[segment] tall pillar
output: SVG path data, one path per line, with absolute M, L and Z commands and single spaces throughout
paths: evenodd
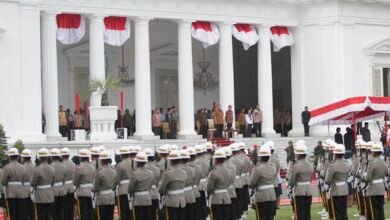
M 136 127 L 136 131 L 134 137 L 138 139 L 155 139 L 154 135 L 151 128 L 151 93 L 150 70 L 150 60 L 149 37 L 149 20 L 152 18 L 142 17 L 138 17 L 134 19 L 135 25 L 135 93 Z
M 57 140 L 61 138 L 59 131 L 59 122 L 58 113 L 59 109 L 58 100 L 58 86 L 57 55 L 56 32 L 57 28 L 56 21 L 56 13 L 44 12 L 42 18 L 42 71 L 43 93 L 43 108 L 45 116 L 46 122 L 45 132 L 48 140 Z
M 219 26 L 220 35 L 219 48 L 219 99 L 221 108 L 224 112 L 228 109 L 228 105 L 232 105 L 233 113 L 235 109 L 235 102 L 234 104 L 235 99 L 234 92 L 234 79 L 233 58 L 232 35 L 232 23 L 220 23 Z M 232 114 L 234 118 L 232 128 L 236 127 L 235 126 L 235 113 Z
M 303 90 L 305 85 L 304 80 L 303 56 L 303 51 L 302 36 L 301 29 L 297 27 L 298 28 L 289 29 L 292 31 L 294 38 L 294 43 L 291 47 L 291 80 L 292 102 L 292 129 L 289 133 L 290 136 L 303 136 L 304 134 L 303 126 L 301 122 L 301 113 L 304 109 L 305 103 Z
M 180 130 L 177 137 L 187 139 L 194 138 L 198 137 L 194 129 L 194 103 L 193 80 L 193 73 L 192 52 L 192 48 L 191 27 L 192 21 L 184 20 L 178 20 L 178 71 L 179 103 L 180 121 L 179 119 L 180 126 Z
M 258 44 L 258 94 L 259 104 L 263 114 L 262 131 L 262 136 L 267 137 L 277 135 L 273 128 L 273 99 L 272 76 L 271 48 L 270 45 L 270 26 L 257 25 L 260 38 Z
M 105 80 L 105 63 L 104 40 L 104 25 L 103 21 L 104 17 L 103 15 L 92 15 L 89 17 L 90 25 L 90 40 L 89 44 L 90 52 L 89 60 L 90 64 L 90 80 L 103 81 Z M 91 96 L 91 107 L 101 106 L 101 95 L 94 91 Z

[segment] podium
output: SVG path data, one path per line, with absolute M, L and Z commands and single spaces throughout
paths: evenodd
M 72 141 L 85 141 L 86 139 L 86 133 L 85 129 L 73 129 L 71 130 L 70 139 Z

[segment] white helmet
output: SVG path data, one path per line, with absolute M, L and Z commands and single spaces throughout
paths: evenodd
M 246 146 L 244 142 L 238 142 L 239 149 L 241 150 L 245 150 L 246 148 Z
M 99 147 L 92 147 L 90 150 L 91 155 L 99 155 L 101 150 L 100 149 Z
M 142 151 L 142 147 L 141 147 L 137 145 L 137 146 L 132 147 L 134 148 L 134 152 L 136 152 L 137 153 Z
M 144 148 L 143 151 L 148 157 L 154 157 L 154 153 L 152 149 L 148 148 Z
M 65 147 L 66 148 L 62 148 L 60 151 L 61 156 L 71 155 L 70 154 L 70 149 Z
M 190 154 L 188 150 L 187 149 L 184 149 L 180 150 L 180 155 L 182 159 L 190 159 Z
M 157 152 L 157 153 L 164 154 L 169 154 L 169 146 L 167 145 L 162 145 L 158 147 Z
M 307 147 L 305 145 L 301 144 L 299 145 L 297 145 L 294 149 L 294 153 L 297 155 L 302 155 L 307 154 Z
M 207 151 L 208 150 L 213 150 L 213 146 L 212 142 L 206 142 L 204 145 Z
M 373 144 L 371 148 L 371 152 L 383 152 L 383 147 L 381 143 L 376 143 L 374 144 Z
M 197 154 L 199 154 L 203 153 L 203 149 L 202 146 L 198 145 L 195 145 L 194 148 Z
M 230 147 L 223 147 L 223 148 L 225 152 L 226 156 L 231 156 L 232 155 L 232 151 Z
M 103 145 L 99 145 L 98 147 L 100 151 L 106 150 L 106 147 Z
M 58 148 L 54 148 L 50 150 L 50 153 L 52 157 L 60 156 L 60 150 Z
M 82 149 L 80 149 L 78 155 L 80 158 L 89 158 L 90 154 L 90 151 L 88 149 L 84 148 Z
M 104 150 L 100 152 L 99 156 L 99 160 L 112 159 L 111 154 L 109 151 L 105 150 Z
M 270 149 L 271 150 L 275 150 L 275 145 L 274 141 L 270 141 L 268 142 L 267 142 Z
M 215 151 L 213 156 L 211 157 L 215 159 L 216 158 L 226 158 L 226 154 L 224 149 L 219 149 Z
M 122 146 L 121 148 L 120 146 L 119 153 L 120 155 L 129 154 L 130 154 L 130 150 L 128 146 Z
M 148 157 L 146 153 L 141 151 L 142 152 L 138 152 L 134 160 L 137 162 L 148 162 Z
M 174 151 L 179 150 L 179 147 L 176 145 L 169 145 L 169 151 Z
M 260 157 L 271 156 L 271 150 L 269 144 L 263 144 L 265 145 L 261 146 L 258 152 L 258 156 Z
M 188 147 L 187 149 L 190 155 L 196 155 L 197 154 L 194 148 L 192 147 Z
M 50 153 L 48 149 L 46 148 L 42 148 L 38 150 L 37 154 L 38 158 L 47 157 L 51 156 L 50 155 Z
M 333 152 L 335 154 L 345 154 L 345 146 L 342 144 L 338 144 L 334 147 Z
M 238 145 L 236 144 L 238 143 L 233 143 L 228 146 L 231 148 L 232 152 L 239 151 L 240 150 Z
M 305 145 L 305 141 L 301 139 L 297 141 L 295 145 Z
M 178 150 L 174 150 L 170 152 L 168 156 L 168 160 L 174 160 L 181 159 L 180 151 Z
M 14 148 L 10 148 L 7 152 L 7 156 L 19 156 L 19 152 L 18 149 L 13 147 Z
M 32 157 L 32 151 L 29 149 L 24 149 L 21 154 L 21 157 Z

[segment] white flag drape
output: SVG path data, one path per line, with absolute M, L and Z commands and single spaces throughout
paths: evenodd
M 218 43 L 220 36 L 219 30 L 217 25 L 211 22 L 198 21 L 192 23 L 192 37 L 198 40 L 203 43 L 203 47 L 206 48 L 217 43 Z
M 105 43 L 106 43 L 113 46 L 120 46 L 124 44 L 130 37 L 130 23 L 129 18 L 125 17 L 110 16 L 105 18 L 104 19 L 104 23 L 105 27 L 104 32 L 104 39 Z
M 271 40 L 273 44 L 274 51 L 276 52 L 280 51 L 283 47 L 290 46 L 294 44 L 294 41 L 293 36 L 287 27 L 278 26 L 274 26 L 270 28 L 271 34 Z
M 82 15 L 78 14 L 68 14 L 62 13 L 64 14 L 59 14 L 56 16 L 57 24 L 57 39 L 62 43 L 66 45 L 74 44 L 80 42 L 80 41 L 85 34 L 85 23 L 84 18 Z
M 257 42 L 259 39 L 259 37 L 253 25 L 247 24 L 234 24 L 232 27 L 232 31 L 233 35 L 237 40 L 241 41 L 245 50 L 247 50 L 252 46 L 257 43 Z

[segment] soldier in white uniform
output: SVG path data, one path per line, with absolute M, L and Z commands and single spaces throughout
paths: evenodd
M 64 220 L 73 220 L 74 218 L 74 211 L 75 199 L 74 192 L 75 188 L 73 184 L 73 180 L 75 169 L 75 164 L 69 159 L 70 157 L 70 150 L 67 148 L 62 148 L 60 151 L 61 156 L 62 160 L 62 164 L 64 165 L 65 169 L 64 190 L 65 188 L 64 209 Z
M 24 168 L 25 166 L 26 171 L 25 176 L 26 174 L 26 179 L 28 182 L 23 182 L 25 193 L 28 197 L 26 199 L 26 205 L 25 209 L 27 209 L 28 216 L 27 220 L 28 219 L 32 220 L 34 217 L 34 207 L 33 202 L 31 199 L 30 192 L 31 194 L 31 187 L 30 183 L 34 168 L 35 168 L 35 164 L 33 163 L 31 159 L 32 157 L 32 153 L 30 149 L 24 149 L 21 154 Z

